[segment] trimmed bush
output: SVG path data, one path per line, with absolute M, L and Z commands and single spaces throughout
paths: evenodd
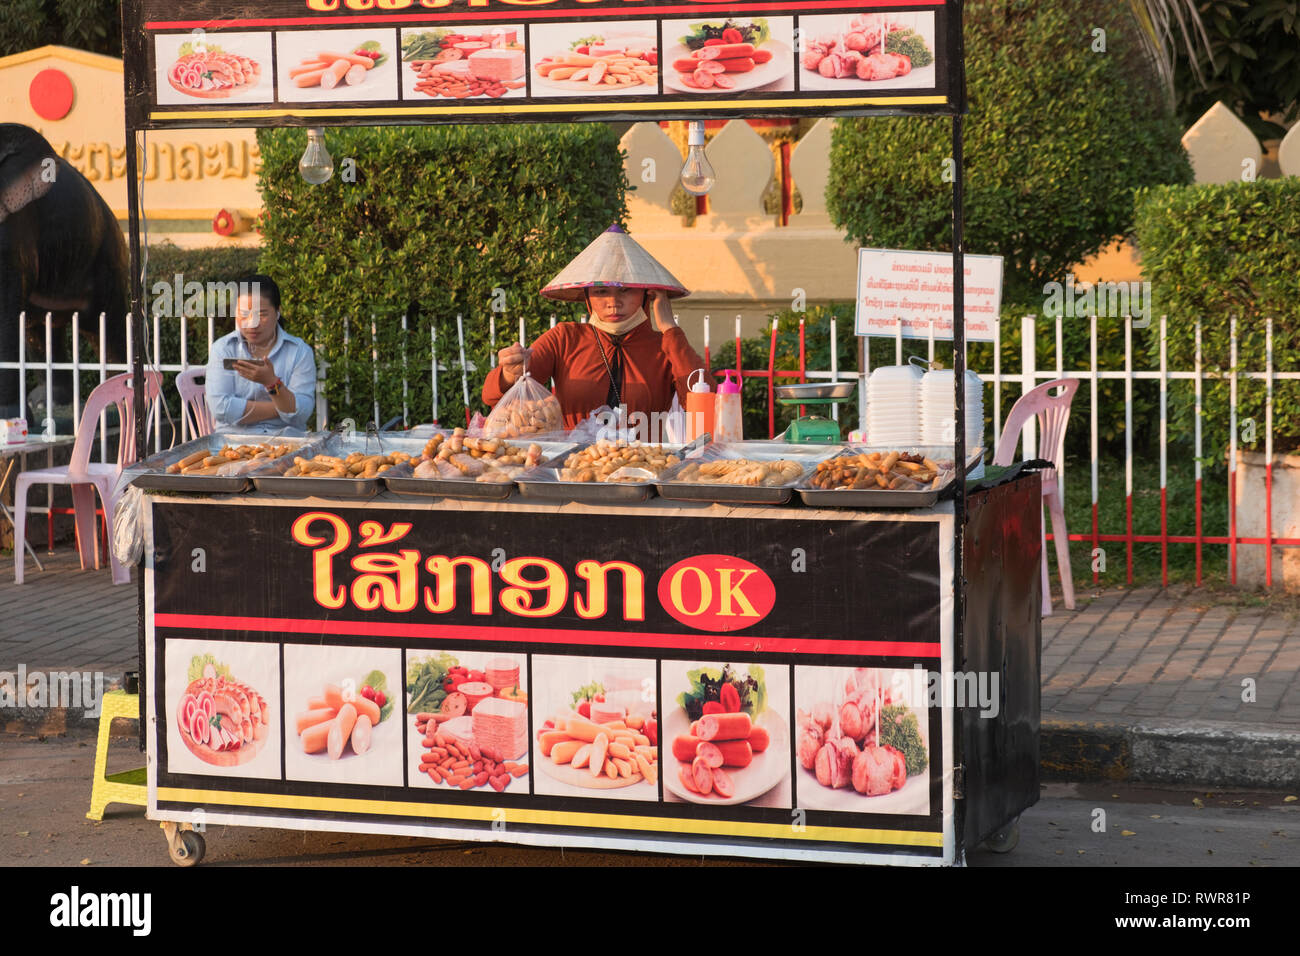
M 370 421 L 376 397 L 384 420 L 402 412 L 402 359 L 410 369 L 408 401 L 413 421 L 427 421 L 431 411 L 430 336 L 435 330 L 439 363 L 439 417 L 450 424 L 463 420 L 456 315 L 462 315 L 473 410 L 490 357 L 489 318 L 495 315 L 499 348 L 514 339 L 522 315 L 531 341 L 549 327 L 549 315 L 575 319 L 578 309 L 539 297 L 538 290 L 604 229 L 626 217 L 623 157 L 613 133 L 605 124 L 405 127 L 404 128 L 339 128 L 327 132 L 336 173 L 324 186 L 308 185 L 296 169 L 306 141 L 302 129 L 261 130 L 264 253 L 261 267 L 281 284 L 287 326 L 316 347 L 318 359 L 329 362 L 327 393 L 332 420 Z M 371 317 L 380 367 L 377 388 L 372 384 Z M 351 341 L 344 343 L 344 317 L 348 317 Z
M 1266 361 L 1266 319 L 1272 317 L 1274 369 L 1297 372 L 1296 356 L 1300 356 L 1300 177 L 1278 180 L 1146 189 L 1136 196 L 1136 234 L 1145 278 L 1152 283 L 1155 316 L 1168 315 L 1168 358 L 1171 368 L 1192 368 L 1195 356 L 1195 317 L 1201 317 L 1203 361 L 1207 372 L 1218 376 L 1205 384 L 1206 446 L 1218 461 L 1229 436 L 1230 318 L 1237 316 L 1238 369 L 1263 372 Z M 1300 448 L 1300 381 L 1279 381 L 1275 383 L 1273 419 L 1275 451 Z M 1262 451 L 1265 434 L 1265 382 L 1239 379 L 1239 442 Z M 1177 412 L 1175 425 L 1185 432 L 1192 430 L 1194 409 L 1185 403 Z M 1253 419 L 1255 442 L 1250 442 L 1243 419 Z M 1152 356 L 1158 360 L 1158 337 L 1152 337 Z
M 1001 255 L 1005 258 L 1004 301 L 1041 304 L 1044 283 L 1063 280 L 1070 266 L 1093 254 L 1132 226 L 1132 190 L 1142 185 L 1191 182 L 1191 169 L 1180 143 L 1181 130 L 1144 59 L 1127 5 L 1084 0 L 973 0 L 965 5 L 964 30 L 970 109 L 964 141 L 966 168 L 965 239 L 968 252 Z M 951 184 L 943 178 L 952 147 L 949 119 L 842 119 L 835 125 L 826 198 L 832 218 L 855 243 L 879 247 L 936 251 L 951 249 Z M 1106 52 L 1093 52 L 1095 27 L 1106 30 Z

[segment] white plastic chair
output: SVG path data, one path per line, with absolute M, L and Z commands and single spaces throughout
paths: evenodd
M 95 491 L 99 494 L 107 527 L 112 529 L 115 500 L 114 487 L 123 468 L 135 462 L 134 396 L 130 373 L 124 373 L 106 380 L 92 391 L 83 410 L 69 465 L 23 472 L 18 475 L 15 486 L 15 583 L 23 584 L 26 519 L 26 500 L 29 487 L 35 484 L 70 485 L 72 490 L 78 547 L 83 571 L 92 560 L 96 569 L 101 567 L 96 543 Z M 113 463 L 91 463 L 89 459 L 101 413 L 110 405 L 116 405 L 120 425 L 117 462 Z M 161 392 L 162 376 L 158 371 L 146 372 L 145 397 L 151 408 Z M 119 564 L 110 547 L 109 558 L 114 584 L 130 583 L 130 570 Z
M 1006 466 L 1012 463 L 1023 426 L 1033 417 L 1037 417 L 1040 434 L 1038 457 L 1052 462 L 1056 467 L 1042 472 L 1042 493 L 1050 515 L 1065 607 L 1070 610 L 1076 607 L 1063 502 L 1063 448 L 1071 404 L 1079 385 L 1079 379 L 1058 379 L 1036 387 L 1021 397 L 1014 405 L 1008 417 L 993 458 L 993 465 Z M 1042 578 L 1043 585 L 1042 616 L 1050 616 L 1052 606 L 1044 524 L 1043 529 Z M 1056 388 L 1060 390 L 1056 395 L 1051 394 Z
M 176 381 L 176 387 L 182 399 L 182 412 L 189 424 L 191 439 L 209 435 L 216 427 L 206 400 L 204 381 L 206 374 L 206 366 L 192 366 L 178 375 Z

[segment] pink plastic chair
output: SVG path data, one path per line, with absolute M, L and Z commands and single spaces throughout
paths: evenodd
M 1021 397 L 1014 405 L 1006 422 L 993 458 L 993 464 L 1003 467 L 1012 463 L 1023 427 L 1033 416 L 1037 417 L 1040 433 L 1038 457 L 1053 462 L 1056 468 L 1042 472 L 1042 494 L 1047 503 L 1053 529 L 1054 541 L 1065 607 L 1072 610 L 1075 605 L 1068 540 L 1063 505 L 1063 446 L 1072 401 L 1079 385 L 1079 379 L 1059 379 L 1038 386 Z M 1052 607 L 1044 525 L 1043 532 L 1042 577 L 1043 585 L 1043 616 L 1050 616 Z M 1057 389 L 1061 390 L 1055 395 L 1050 394 Z
M 29 487 L 35 484 L 70 485 L 72 490 L 78 547 L 83 571 L 93 559 L 95 569 L 101 567 L 96 542 L 95 490 L 99 494 L 107 527 L 112 529 L 115 500 L 114 487 L 122 469 L 135 461 L 134 398 L 130 374 L 125 373 L 107 379 L 90 393 L 83 411 L 69 465 L 23 472 L 17 476 L 15 488 L 15 582 L 22 585 L 24 578 L 24 547 L 26 524 L 26 500 Z M 110 405 L 116 405 L 120 425 L 117 463 L 91 463 L 89 459 L 101 413 Z M 161 392 L 162 376 L 160 372 L 146 372 L 145 397 L 151 408 Z M 130 571 L 119 564 L 110 547 L 109 558 L 114 584 L 130 583 Z
M 176 385 L 183 402 L 183 413 L 189 425 L 191 439 L 209 434 L 214 430 L 215 425 L 206 401 L 204 382 L 206 371 L 206 366 L 192 366 L 177 376 Z

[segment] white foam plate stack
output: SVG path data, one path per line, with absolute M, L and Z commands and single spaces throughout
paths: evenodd
M 956 439 L 952 429 L 954 415 L 953 370 L 932 370 L 924 375 L 919 387 L 920 432 L 922 444 L 949 445 Z M 983 382 L 974 372 L 967 370 L 965 374 L 965 439 L 967 450 L 982 447 L 984 429 Z
M 877 446 L 909 446 L 921 443 L 920 386 L 924 373 L 918 366 L 909 364 L 898 366 L 881 366 L 872 372 L 867 383 L 867 434 L 871 444 Z

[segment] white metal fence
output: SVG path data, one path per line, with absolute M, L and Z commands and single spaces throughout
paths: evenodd
M 1237 536 L 1235 496 L 1230 495 L 1236 478 L 1240 381 L 1261 381 L 1266 385 L 1263 451 L 1271 463 L 1274 437 L 1273 402 L 1275 382 L 1300 380 L 1300 370 L 1278 370 L 1274 364 L 1272 320 L 1266 326 L 1265 368 L 1258 370 L 1239 369 L 1237 323 L 1232 322 L 1230 368 L 1221 372 L 1206 367 L 1201 352 L 1202 325 L 1195 322 L 1196 360 L 1192 369 L 1170 369 L 1166 360 L 1167 319 L 1159 318 L 1160 360 L 1158 368 L 1140 367 L 1133 349 L 1133 331 L 1148 327 L 1131 319 L 1087 318 L 1089 325 L 1089 359 L 1085 368 L 1065 368 L 1064 317 L 1046 320 L 1026 315 L 1021 321 L 1020 370 L 1003 370 L 1001 327 L 993 344 L 991 367 L 972 367 L 986 382 L 985 408 L 992 425 L 991 454 L 1001 440 L 1003 389 L 1013 388 L 1017 397 L 1041 383 L 1063 377 L 1086 380 L 1089 390 L 1088 417 L 1093 525 L 1091 533 L 1070 534 L 1071 539 L 1094 542 L 1118 541 L 1126 544 L 1128 577 L 1131 581 L 1133 544 L 1157 541 L 1164 557 L 1170 544 L 1196 546 L 1199 583 L 1201 548 L 1208 543 L 1229 545 L 1234 581 L 1236 549 L 1239 544 L 1300 545 L 1300 539 L 1274 537 L 1269 507 L 1264 537 Z M 380 423 L 379 381 L 401 377 L 403 401 L 401 420 L 404 427 L 427 419 L 421 410 L 409 408 L 410 383 L 426 377 L 432 387 L 432 420 L 439 420 L 439 378 L 455 377 L 467 407 L 473 407 L 478 384 L 477 368 L 495 366 L 495 354 L 514 324 L 505 315 L 489 315 L 491 349 L 486 356 L 466 355 L 463 320 L 458 316 L 456 342 L 442 342 L 431 327 L 427 353 L 383 361 L 376 344 L 376 322 L 343 318 L 345 347 L 369 351 L 371 370 L 369 383 L 344 381 L 345 399 L 350 408 L 358 388 L 371 391 L 373 419 Z M 1193 440 L 1198 522 L 1191 534 L 1173 533 L 1164 522 L 1168 475 L 1170 382 L 1193 382 L 1196 410 Z M 1159 536 L 1135 534 L 1132 530 L 1134 385 L 1143 381 L 1159 382 L 1159 486 L 1163 528 Z M 1199 521 L 1204 440 L 1202 422 L 1204 384 L 1213 378 L 1229 379 L 1230 405 L 1211 414 L 1227 417 L 1230 438 L 1227 456 L 1231 525 L 1228 535 L 1205 535 Z M 1108 381 L 1124 382 L 1124 488 L 1129 507 L 1124 535 L 1103 535 L 1097 529 L 1101 469 L 1112 465 L 1101 460 L 1099 436 L 1099 384 Z M 104 350 L 104 315 L 97 317 L 99 347 L 94 361 L 53 362 L 53 323 L 48 313 L 44 322 L 45 356 L 30 361 L 20 325 L 17 362 L 0 363 L 0 369 L 16 369 L 21 395 L 29 394 L 33 381 L 49 385 L 56 372 L 72 372 L 74 430 L 84 402 L 81 373 L 91 372 L 98 381 L 129 369 L 136 345 L 127 326 L 127 363 L 108 363 Z M 799 321 L 801 367 L 792 369 L 741 369 L 747 379 L 766 379 L 770 388 L 778 379 L 856 381 L 859 388 L 859 416 L 864 417 L 869 352 L 859 344 L 857 368 L 838 367 L 839 335 L 854 335 L 829 319 L 831 368 L 810 368 L 803 362 L 806 322 Z M 180 322 L 176 355 L 162 355 L 162 316 L 153 316 L 147 326 L 146 357 L 150 368 L 175 374 L 193 365 L 187 322 Z M 1123 323 L 1124 357 L 1123 368 L 1101 368 L 1098 363 L 1098 323 Z M 171 418 L 177 442 L 190 437 L 177 394 L 165 394 L 167 411 L 156 408 L 151 437 L 155 451 L 163 448 L 166 421 Z M 735 340 L 713 348 L 711 321 L 703 323 L 705 355 L 713 369 L 737 366 L 740 353 L 740 316 L 735 317 Z M 1037 358 L 1039 334 L 1050 334 L 1055 362 L 1040 368 Z M 945 360 L 948 343 L 930 337 L 924 349 L 929 358 Z M 1038 450 L 1033 423 L 1023 433 L 1023 457 L 1036 457 Z M 328 417 L 323 388 L 318 388 L 317 423 L 322 428 Z M 55 436 L 53 420 L 31 423 L 32 432 Z M 905 343 L 900 331 L 895 337 L 894 362 L 902 363 Z M 207 318 L 207 349 L 215 339 L 215 320 Z M 80 340 L 81 317 L 72 316 L 73 342 Z M 101 419 L 99 442 L 101 458 L 109 447 Z M 524 342 L 526 331 L 521 318 L 517 337 Z M 327 368 L 322 360 L 319 386 L 323 386 Z M 1272 576 L 1271 546 L 1268 559 L 1269 584 Z

